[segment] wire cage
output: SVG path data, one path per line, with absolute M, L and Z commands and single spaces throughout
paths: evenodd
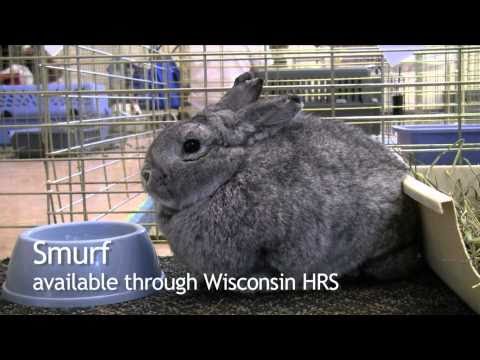
M 232 85 L 235 78 L 244 71 L 252 71 L 264 79 L 263 97 L 294 92 L 303 99 L 305 111 L 358 126 L 369 135 L 400 153 L 428 162 L 428 157 L 444 150 L 467 130 L 479 124 L 480 96 L 480 45 L 383 48 L 379 46 L 297 46 L 123 45 L 109 46 L 87 45 L 36 46 L 1 45 L 0 70 L 0 193 L 2 199 L 0 233 L 0 258 L 9 256 L 19 232 L 41 224 L 91 220 L 120 220 L 137 222 L 149 228 L 153 242 L 166 242 L 155 223 L 154 204 L 143 191 L 139 175 L 147 147 L 162 129 L 177 121 L 186 121 L 206 105 L 216 102 Z M 430 135 L 413 142 L 409 125 L 429 126 Z M 448 141 L 440 141 L 432 125 L 452 128 Z M 478 152 L 480 140 L 473 136 L 463 148 L 466 154 Z M 401 61 L 391 61 L 393 54 L 400 55 Z
M 382 95 L 381 87 L 368 89 L 362 88 L 363 82 L 380 83 L 381 79 L 377 66 L 373 71 L 377 70 L 376 74 L 371 74 L 372 69 L 367 67 L 353 68 L 327 69 L 318 68 L 314 69 L 280 69 L 256 72 L 256 76 L 268 81 L 271 86 L 279 86 L 283 88 L 270 90 L 266 94 L 273 95 L 295 94 L 300 96 L 303 101 L 305 111 L 318 111 L 320 116 L 333 116 L 337 114 L 344 116 L 381 115 Z M 366 124 L 360 128 L 370 134 L 380 134 L 380 126 L 376 124 Z M 338 84 L 339 88 L 326 88 L 330 84 Z M 286 86 L 294 86 L 294 89 L 285 89 Z

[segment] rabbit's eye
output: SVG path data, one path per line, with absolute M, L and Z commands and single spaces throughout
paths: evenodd
M 201 145 L 199 141 L 195 139 L 191 139 L 186 141 L 185 141 L 183 145 L 183 149 L 186 154 L 191 154 L 196 152 L 200 150 Z

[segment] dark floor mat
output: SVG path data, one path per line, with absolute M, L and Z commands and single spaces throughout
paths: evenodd
M 168 291 L 163 291 L 155 295 L 142 299 L 119 304 L 100 306 L 95 308 L 64 310 L 26 307 L 0 300 L 0 314 L 110 314 L 114 315 L 129 314 L 320 314 L 337 314 L 341 315 L 356 314 L 474 314 L 431 270 L 424 270 L 413 279 L 385 284 L 367 282 L 349 283 L 342 284 L 338 291 L 328 291 L 256 293 L 254 294 L 200 290 L 187 292 L 184 296 Z M 168 277 L 184 277 L 187 271 L 172 257 L 160 258 L 161 265 Z M 4 283 L 6 272 L 6 264 L 0 264 L 0 283 Z

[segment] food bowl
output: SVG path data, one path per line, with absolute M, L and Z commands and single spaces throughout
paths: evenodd
M 88 221 L 42 226 L 23 232 L 18 238 L 9 263 L 6 280 L 2 288 L 2 296 L 5 300 L 24 305 L 61 308 L 86 307 L 116 303 L 145 297 L 155 292 L 154 288 L 141 285 L 133 286 L 134 281 L 127 282 L 126 276 L 131 277 L 135 276 L 140 280 L 150 278 L 163 279 L 164 275 L 160 268 L 158 258 L 146 230 L 139 225 L 131 223 L 104 221 Z

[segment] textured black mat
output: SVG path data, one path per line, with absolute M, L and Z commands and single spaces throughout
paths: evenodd
M 173 292 L 164 291 L 152 296 L 142 299 L 119 304 L 102 306 L 96 308 L 63 310 L 25 307 L 0 300 L 0 314 L 110 314 L 114 315 L 129 314 L 293 314 L 414 314 L 474 314 L 435 274 L 426 269 L 413 279 L 386 284 L 378 284 L 365 282 L 355 283 L 341 283 L 341 289 L 337 291 L 286 292 L 260 293 L 252 294 L 201 290 L 188 292 L 184 295 L 178 295 Z M 172 277 L 184 276 L 187 272 L 172 258 L 159 258 L 167 276 Z M 6 264 L 1 264 L 0 269 L 0 284 L 4 283 L 6 272 Z

